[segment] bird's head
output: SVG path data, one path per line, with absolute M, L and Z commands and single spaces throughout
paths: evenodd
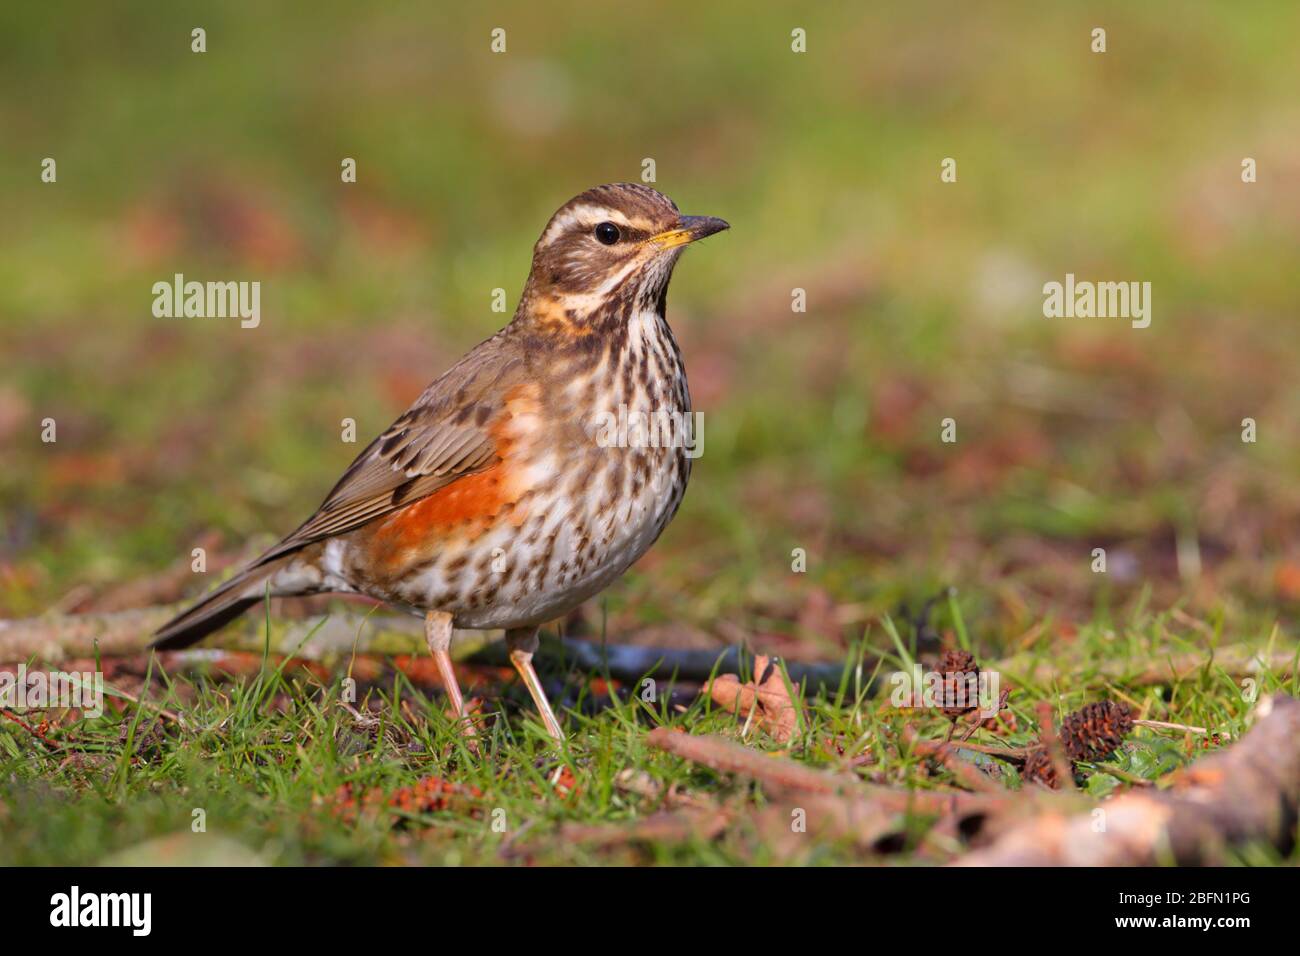
M 661 308 L 675 262 L 687 244 L 729 228 L 727 221 L 712 217 L 683 216 L 670 198 L 647 186 L 627 182 L 593 187 L 569 201 L 554 214 L 534 247 L 532 266 L 523 303 L 561 323 L 580 323 L 613 307 Z

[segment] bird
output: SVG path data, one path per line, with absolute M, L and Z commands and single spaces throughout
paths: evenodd
M 614 582 L 649 549 L 679 509 L 695 457 L 687 437 L 639 428 L 608 428 L 611 421 L 690 423 L 691 400 L 681 351 L 666 320 L 666 294 L 676 263 L 687 245 L 730 228 L 720 217 L 682 215 L 669 197 L 642 183 L 614 183 L 587 189 L 558 208 L 534 246 L 529 274 L 511 321 L 436 378 L 403 414 L 358 454 L 313 515 L 276 544 L 157 630 L 150 647 L 168 651 L 193 645 L 267 598 L 333 593 L 362 595 L 423 617 L 426 641 L 463 734 L 475 736 L 449 653 L 456 629 L 504 630 L 510 661 L 526 686 L 550 738 L 563 743 L 563 730 L 532 664 L 540 626 L 561 617 Z

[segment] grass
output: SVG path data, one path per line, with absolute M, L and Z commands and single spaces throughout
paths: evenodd
M 896 821 L 901 841 L 875 852 L 838 840 L 782 843 L 758 821 L 767 798 L 752 783 L 688 764 L 647 745 L 647 731 L 656 726 L 736 736 L 743 720 L 700 697 L 678 709 L 665 692 L 648 704 L 636 692 L 606 696 L 604 678 L 543 665 L 543 676 L 565 681 L 567 743 L 561 752 L 552 747 L 519 685 L 496 685 L 489 694 L 476 756 L 440 703 L 399 672 L 364 689 L 355 709 L 340 705 L 342 667 L 328 681 L 268 659 L 254 677 L 232 680 L 217 673 L 157 674 L 148 703 L 112 707 L 100 718 L 57 723 L 45 732 L 59 750 L 47 752 L 13 722 L 0 725 L 0 773 L 4 795 L 2 865 L 81 864 L 106 860 L 296 864 L 835 864 L 896 861 L 935 862 L 960 849 L 922 817 Z M 1145 718 L 1206 726 L 1229 742 L 1248 728 L 1252 704 L 1238 679 L 1211 661 L 1187 678 L 1156 686 L 1099 678 L 1093 668 L 1127 659 L 1137 673 L 1148 662 L 1199 647 L 1168 614 L 1138 613 L 1120 633 L 1099 625 L 1078 634 L 1074 669 L 1037 684 L 1002 675 L 1015 689 L 998 731 L 978 730 L 971 742 L 1021 747 L 1035 739 L 1034 702 L 1051 700 L 1060 714 L 1102 697 L 1127 701 Z M 955 785 L 949 772 L 915 756 L 902 741 L 905 727 L 931 738 L 943 737 L 948 721 L 936 713 L 891 707 L 884 675 L 907 668 L 917 651 L 912 636 L 880 634 L 854 647 L 840 682 L 809 695 L 807 712 L 792 740 L 782 746 L 753 726 L 745 742 L 829 770 L 850 769 L 864 780 L 925 790 Z M 1087 792 L 1100 798 L 1123 786 L 1160 777 L 1215 746 L 1195 736 L 1139 728 L 1111 762 L 1083 766 Z M 625 827 L 656 812 L 688 804 L 728 812 L 732 821 L 719 836 L 682 836 L 649 841 L 596 831 L 600 823 Z M 1265 671 L 1255 675 L 1258 693 L 1297 693 L 1296 680 Z M 1238 850 L 1242 863 L 1286 863 L 1265 846 Z M 431 777 L 450 785 L 422 802 L 409 788 Z M 936 618 L 961 631 L 956 602 Z M 157 717 L 158 706 L 184 713 L 184 726 Z M 204 833 L 192 832 L 197 811 L 202 811 Z M 1006 786 L 1020 786 L 1014 770 L 1006 771 Z

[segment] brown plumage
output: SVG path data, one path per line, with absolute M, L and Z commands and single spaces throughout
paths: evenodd
M 608 441 L 610 421 L 653 416 L 680 422 L 691 410 L 682 358 L 665 319 L 666 291 L 683 246 L 728 227 L 721 219 L 681 216 L 672 200 L 645 186 L 615 183 L 586 191 L 557 210 L 534 248 L 532 267 L 513 320 L 434 381 L 405 413 L 358 455 L 314 514 L 294 532 L 159 631 L 153 646 L 165 650 L 192 645 L 263 598 L 334 591 L 364 594 L 426 614 L 430 644 L 458 710 L 464 711 L 445 650 L 453 627 L 505 628 L 516 661 L 553 735 L 559 731 L 530 666 L 537 625 L 562 615 L 612 582 L 651 545 L 677 510 L 690 473 L 690 436 L 620 432 Z

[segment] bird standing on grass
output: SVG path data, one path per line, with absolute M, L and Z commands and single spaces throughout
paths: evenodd
M 472 734 L 449 652 L 453 628 L 505 629 L 510 658 L 525 683 L 551 736 L 560 741 L 563 733 L 532 665 L 539 625 L 563 615 L 613 582 L 650 547 L 676 512 L 685 491 L 691 461 L 683 441 L 607 441 L 598 433 L 611 416 L 687 416 L 691 402 L 681 355 L 665 318 L 666 293 L 673 269 L 685 245 L 728 228 L 721 218 L 682 216 L 673 202 L 654 189 L 632 183 L 593 187 L 565 204 L 552 217 L 534 248 L 531 271 L 513 320 L 434 381 L 405 413 L 355 459 L 311 519 L 157 632 L 153 648 L 185 648 L 228 623 L 264 598 L 335 592 L 362 594 L 424 614 L 427 641 L 454 709 Z

